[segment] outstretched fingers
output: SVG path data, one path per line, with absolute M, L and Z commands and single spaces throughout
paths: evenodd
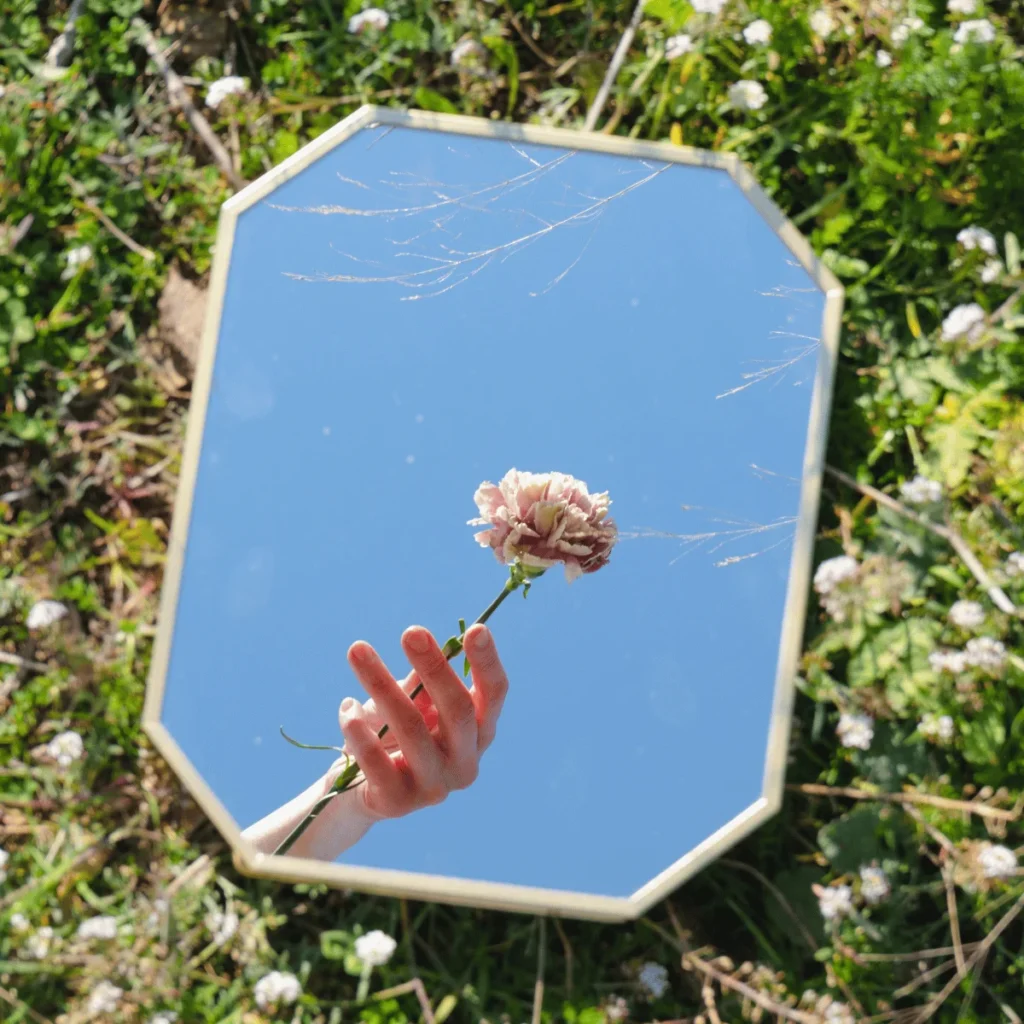
M 472 674 L 473 686 L 470 693 L 474 703 L 478 725 L 477 732 L 478 751 L 483 752 L 494 740 L 497 724 L 508 690 L 508 679 L 499 657 L 492 635 L 485 625 L 477 624 L 468 629 L 465 638 L 465 651 L 469 661 Z

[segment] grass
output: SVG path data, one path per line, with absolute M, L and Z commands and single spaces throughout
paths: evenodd
M 167 3 L 89 0 L 78 22 L 72 63 L 62 75 L 46 73 L 46 50 L 64 27 L 67 4 L 8 0 L 0 9 L 0 589 L 0 801 L 5 880 L 0 885 L 0 1016 L 12 1022 L 90 1020 L 134 1021 L 175 1009 L 181 1021 L 413 1021 L 425 1014 L 410 979 L 422 979 L 433 1020 L 522 1021 L 532 1013 L 540 950 L 544 950 L 544 1018 L 591 1024 L 615 1017 L 618 994 L 635 1020 L 1021 1021 L 1023 876 L 985 877 L 986 843 L 1020 847 L 1024 760 L 1024 664 L 1020 656 L 1024 575 L 1012 575 L 1010 553 L 1024 547 L 1024 359 L 1018 219 L 1024 206 L 1024 10 L 1010 1 L 977 6 L 996 28 L 992 43 L 955 42 L 963 16 L 935 3 L 828 3 L 835 30 L 824 40 L 809 29 L 810 6 L 798 0 L 731 0 L 718 18 L 694 14 L 685 0 L 650 0 L 598 129 L 738 153 L 849 289 L 828 463 L 846 476 L 829 476 L 822 503 L 818 562 L 846 552 L 860 567 L 809 612 L 786 804 L 781 816 L 640 921 L 622 926 L 559 923 L 241 879 L 224 846 L 140 735 L 138 723 L 187 409 L 188 377 L 160 337 L 158 301 L 172 264 L 197 281 L 207 274 L 218 206 L 233 190 L 147 58 L 135 17 L 165 36 L 174 27 Z M 250 91 L 206 113 L 238 176 L 254 179 L 365 101 L 580 127 L 631 12 L 622 4 L 387 0 L 388 29 L 355 37 L 346 28 L 359 3 L 228 0 L 187 6 L 198 31 L 169 58 L 200 106 L 206 85 L 228 72 L 246 76 Z M 964 646 L 972 632 L 949 622 L 948 610 L 960 598 L 982 602 L 985 634 L 1010 652 L 984 665 L 937 672 L 928 655 Z M 370 1000 L 355 1006 L 361 971 L 354 938 L 378 927 L 400 940 L 395 957 L 373 975 Z M 260 1011 L 254 986 L 274 968 L 297 975 L 304 991 L 298 1003 Z M 941 325 L 954 307 L 974 302 L 989 316 L 980 338 L 943 341 Z M 992 232 L 1003 271 L 981 277 L 989 254 L 957 244 L 958 232 L 975 224 Z M 871 715 L 874 736 L 865 750 L 837 742 L 839 713 Z M 86 737 L 84 757 L 61 769 L 45 753 L 50 739 L 68 729 Z M 822 887 L 850 884 L 853 912 L 827 923 L 817 906 Z M 766 105 L 745 113 L 728 104 L 728 87 L 741 78 L 763 83 Z M 62 602 L 71 613 L 51 629 L 28 631 L 27 612 L 44 597 Z M 920 473 L 942 485 L 942 504 L 913 507 L 900 486 Z M 884 867 L 892 893 L 870 906 L 857 872 L 871 862 Z M 451 65 L 452 46 L 467 36 L 485 48 L 475 73 Z M 669 968 L 665 993 L 646 998 L 636 971 L 650 961 Z M 75 939 L 78 923 L 105 914 L 117 919 L 115 939 Z M 213 944 L 209 914 L 230 910 L 240 921 L 230 941 Z M 950 741 L 927 740 L 917 725 L 925 714 L 950 716 Z M 770 45 L 748 45 L 738 33 L 757 16 L 774 26 Z M 696 40 L 693 52 L 665 61 L 665 40 L 684 30 Z M 114 1010 L 98 1009 L 96 990 L 105 978 L 123 990 Z M 1011 607 L 1000 611 L 978 579 L 980 565 Z M 901 46 L 892 31 L 910 13 L 923 20 Z M 69 269 L 67 251 L 88 245 L 92 258 Z

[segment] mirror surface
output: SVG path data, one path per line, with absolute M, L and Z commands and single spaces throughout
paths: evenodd
M 569 473 L 609 496 L 621 537 L 606 568 L 568 584 L 558 567 L 501 607 L 490 623 L 511 683 L 495 741 L 483 756 L 477 781 L 440 804 L 376 825 L 340 859 L 354 865 L 626 898 L 754 803 L 761 796 L 787 587 L 823 321 L 824 295 L 725 171 L 405 127 L 365 127 L 240 214 L 235 228 L 162 704 L 161 722 L 242 829 L 289 801 L 324 773 L 336 754 L 295 749 L 278 730 L 309 744 L 341 745 L 338 705 L 346 695 L 367 698 L 344 659 L 353 640 L 368 640 L 399 678 L 409 670 L 398 640 L 408 626 L 421 623 L 442 641 L 483 610 L 507 580 L 507 570 L 474 539 L 475 489 L 512 469 Z

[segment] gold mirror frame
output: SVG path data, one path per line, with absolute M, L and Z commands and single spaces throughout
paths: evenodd
M 844 292 L 838 280 L 815 256 L 807 241 L 760 187 L 751 171 L 733 154 L 548 127 L 497 122 L 465 116 L 366 106 L 350 115 L 226 201 L 221 207 L 202 339 L 195 372 L 179 486 L 175 501 L 155 640 L 142 719 L 143 730 L 233 850 L 234 865 L 243 875 L 292 883 L 316 883 L 382 895 L 507 911 L 611 922 L 634 920 L 776 813 L 781 807 L 797 666 L 800 655 L 825 452 L 830 401 L 837 357 Z M 727 173 L 825 295 L 820 354 L 810 411 L 799 514 L 789 575 L 762 792 L 757 801 L 630 896 L 620 898 L 386 870 L 257 853 L 244 841 L 239 827 L 160 721 L 178 594 L 236 222 L 240 214 L 363 129 L 379 125 L 438 131 L 525 144 L 534 144 L 710 168 Z

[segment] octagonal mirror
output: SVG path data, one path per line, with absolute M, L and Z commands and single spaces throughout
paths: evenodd
M 243 873 L 423 899 L 602 920 L 633 919 L 779 809 L 843 291 L 736 158 L 681 147 L 435 114 L 363 108 L 223 204 L 145 713 L 147 732 L 228 841 Z M 462 649 L 463 628 L 488 610 L 489 645 L 480 655 Z M 414 672 L 409 638 L 437 639 Z

